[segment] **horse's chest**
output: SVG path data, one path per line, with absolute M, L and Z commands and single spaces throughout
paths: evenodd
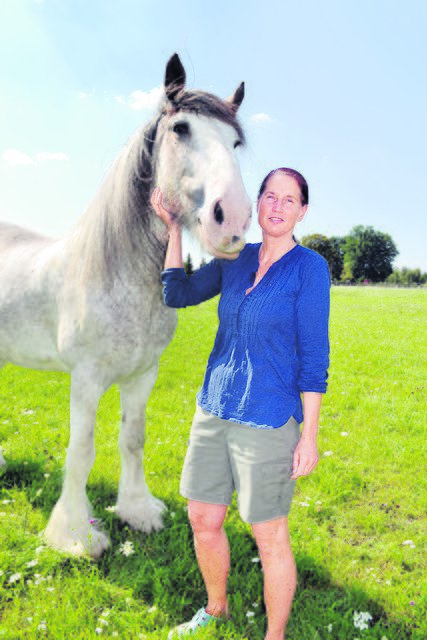
M 116 362 L 119 368 L 126 367 L 130 370 L 138 369 L 156 362 L 165 348 L 172 339 L 176 326 L 176 312 L 164 305 L 161 292 L 152 291 L 141 295 L 132 295 L 121 296 L 109 309 L 105 308 L 99 319 L 99 326 L 101 330 L 100 342 L 102 343 L 102 350 L 111 362 Z

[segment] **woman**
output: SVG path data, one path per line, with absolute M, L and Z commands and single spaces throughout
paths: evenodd
M 287 519 L 296 478 L 310 474 L 318 463 L 317 435 L 322 394 L 326 392 L 327 369 L 329 362 L 328 324 L 330 279 L 327 264 L 321 256 L 297 244 L 294 237 L 295 225 L 305 217 L 308 206 L 308 186 L 302 175 L 292 169 L 280 168 L 270 172 L 261 184 L 257 201 L 258 221 L 262 230 L 262 244 L 246 245 L 236 260 L 213 260 L 188 279 L 183 269 L 180 228 L 161 202 L 161 194 L 158 189 L 152 195 L 152 206 L 170 230 L 163 276 L 165 303 L 173 308 L 194 305 L 221 293 L 218 310 L 220 322 L 213 350 L 209 359 L 202 389 L 199 393 L 180 488 L 182 495 L 189 499 L 188 513 L 194 534 L 197 559 L 207 589 L 208 603 L 191 620 L 172 631 L 170 637 L 190 636 L 199 627 L 228 616 L 226 585 L 230 564 L 228 543 L 223 524 L 233 491 L 237 491 L 239 512 L 243 520 L 251 524 L 258 547 L 264 573 L 264 597 L 268 622 L 265 640 L 283 640 L 297 581 L 295 564 L 290 545 Z

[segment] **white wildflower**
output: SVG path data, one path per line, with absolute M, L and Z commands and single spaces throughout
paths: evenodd
M 38 629 L 41 630 L 47 630 L 47 625 L 45 621 L 43 621 L 38 625 Z
M 330 623 L 327 628 L 329 633 L 332 633 L 333 624 L 331 623 Z
M 154 605 L 148 609 L 148 613 L 152 613 L 156 611 L 157 609 L 158 608 Z
M 410 547 L 411 548 L 416 548 L 416 546 L 412 540 L 407 540 L 402 543 L 402 544 Z
M 36 559 L 33 560 L 28 562 L 27 561 L 26 566 L 29 568 L 33 567 L 37 565 L 38 565 L 38 560 Z
M 12 574 L 9 579 L 9 583 L 13 583 L 19 581 L 21 578 L 21 573 L 15 573 L 17 574 Z
M 96 634 L 102 634 L 103 630 L 101 627 L 97 627 L 95 630 Z
M 98 618 L 98 621 L 102 624 L 100 625 L 108 626 L 109 623 L 108 622 L 106 619 L 101 617 L 102 618 Z
M 9 504 L 13 501 L 9 499 L 6 499 L 2 501 L 2 504 Z
M 135 553 L 135 551 L 133 547 L 133 543 L 130 541 L 125 541 L 125 542 L 121 544 L 119 550 L 123 555 L 127 556 L 131 555 Z
M 309 507 L 310 505 L 309 503 L 305 502 L 299 502 L 299 505 L 303 507 Z
M 344 431 L 339 434 L 343 437 L 347 437 L 349 434 L 349 433 Z
M 50 473 L 45 473 L 44 476 L 46 479 L 50 477 Z
M 0 517 L 4 517 L 8 514 L 6 512 L 0 512 Z
M 260 562 L 260 558 L 259 557 L 255 557 L 251 559 L 251 562 L 254 563 L 258 563 Z
M 111 611 L 109 609 L 107 609 L 105 610 L 101 613 L 102 618 L 103 617 L 108 617 L 110 615 Z
M 40 489 L 38 489 L 36 493 L 36 497 L 40 496 L 43 490 L 41 487 Z
M 0 570 L 0 577 L 4 575 L 4 574 L 3 570 Z
M 331 451 L 327 451 L 323 453 L 325 454 L 324 455 L 325 457 L 333 455 L 333 452 Z
M 113 513 L 116 512 L 117 507 L 115 505 L 111 506 L 105 507 L 105 510 Z
M 27 617 L 26 620 L 31 623 L 33 620 L 33 618 L 31 617 Z
M 255 609 L 256 608 L 259 606 L 258 603 L 254 602 L 253 604 L 252 602 L 252 605 Z
M 40 546 L 35 549 L 35 551 L 36 555 L 40 554 L 45 548 L 45 546 Z
M 369 621 L 372 620 L 372 615 L 368 612 L 356 612 L 355 610 L 354 615 L 354 624 L 355 628 L 357 628 L 361 630 L 368 629 L 369 627 Z
M 247 611 L 246 616 L 248 618 L 250 618 L 254 616 L 256 614 L 252 611 Z
M 53 587 L 49 587 L 45 590 L 48 592 L 52 592 L 55 591 L 55 588 Z

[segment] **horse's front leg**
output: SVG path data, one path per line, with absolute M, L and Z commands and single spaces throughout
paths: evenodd
M 122 411 L 122 422 L 119 443 L 122 466 L 116 513 L 122 521 L 126 522 L 134 528 L 146 532 L 162 529 L 161 513 L 165 508 L 163 503 L 152 496 L 145 481 L 143 465 L 143 449 L 145 437 L 145 410 L 148 397 L 156 380 L 158 369 L 157 365 L 142 376 L 130 382 L 120 384 Z
M 94 430 L 97 406 L 100 398 L 104 390 L 91 379 L 96 375 L 91 376 L 73 373 L 71 381 L 70 416 L 70 438 L 66 456 L 65 473 L 62 493 L 54 508 L 45 532 L 46 538 L 49 544 L 62 550 L 78 555 L 88 553 L 93 557 L 99 557 L 109 545 L 107 536 L 95 528 L 94 523 L 91 519 L 91 507 L 86 494 L 86 483 L 95 458 L 94 435 Z

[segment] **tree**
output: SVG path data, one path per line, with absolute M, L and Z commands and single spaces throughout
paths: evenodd
M 334 280 L 341 280 L 344 268 L 344 246 L 347 238 L 343 237 L 334 236 L 329 239 L 332 242 L 334 258 L 333 256 L 333 262 L 331 266 L 331 275 Z
M 358 225 L 352 229 L 347 237 L 344 246 L 344 262 L 350 271 L 352 275 L 353 280 L 360 281 L 366 279 L 373 282 L 383 282 L 393 272 L 392 263 L 394 259 L 398 254 L 397 247 L 389 234 L 376 231 L 373 227 Z
M 339 280 L 343 269 L 343 255 L 342 246 L 346 239 L 336 238 L 328 238 L 321 234 L 311 234 L 313 235 L 304 236 L 301 241 L 302 245 L 320 254 L 327 261 L 331 276 L 332 279 Z
M 412 270 L 405 267 L 404 266 L 401 270 L 397 269 L 387 278 L 387 283 L 408 285 L 409 284 L 417 284 L 421 285 L 427 283 L 427 273 L 422 273 L 419 268 L 413 269 Z
M 194 269 L 192 259 L 190 253 L 188 253 L 187 258 L 184 263 L 184 269 L 187 276 L 189 276 L 193 275 L 194 271 Z

